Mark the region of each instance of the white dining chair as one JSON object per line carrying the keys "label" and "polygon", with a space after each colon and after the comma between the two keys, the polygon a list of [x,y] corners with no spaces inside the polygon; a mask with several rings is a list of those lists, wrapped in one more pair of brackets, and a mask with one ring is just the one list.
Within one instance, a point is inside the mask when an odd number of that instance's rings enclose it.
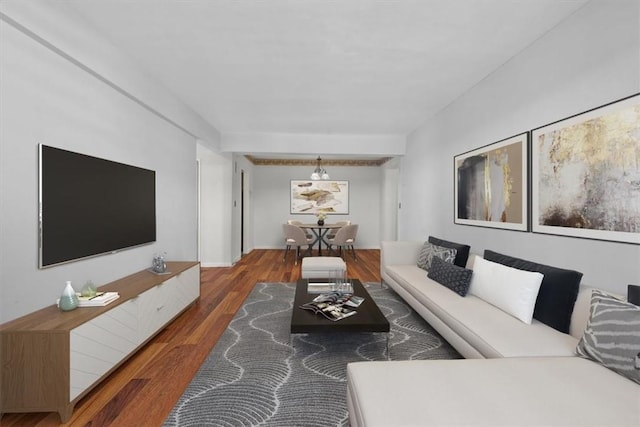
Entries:
{"label": "white dining chair", "polygon": [[[296,220],[289,220],[288,219],[287,224],[294,225],[301,227],[304,223],[302,221]],[[312,233],[311,233],[303,228],[303,231],[305,231],[306,236],[308,239],[312,239],[313,237]]]}
{"label": "white dining chair", "polygon": [[335,252],[334,247],[338,249],[339,255],[344,258],[344,252],[348,251],[349,247],[351,249],[354,260],[357,260],[355,252],[354,245],[358,229],[358,224],[351,224],[342,227],[338,230],[334,238],[328,240],[329,248],[329,253],[330,255]]}
{"label": "white dining chair", "polygon": [[[337,232],[339,229],[330,229],[325,237],[327,239],[334,239]],[[343,226],[350,225],[352,221],[346,220],[343,221],[336,221],[335,224],[338,225]]]}
{"label": "white dining chair", "polygon": [[283,224],[283,232],[285,240],[285,245],[286,245],[283,257],[283,263],[286,262],[286,257],[290,248],[295,245],[296,251],[295,264],[297,265],[298,260],[300,257],[300,250],[303,246],[305,249],[305,254],[310,255],[311,253],[311,244],[314,239],[307,238],[303,229],[298,226],[290,224]]}

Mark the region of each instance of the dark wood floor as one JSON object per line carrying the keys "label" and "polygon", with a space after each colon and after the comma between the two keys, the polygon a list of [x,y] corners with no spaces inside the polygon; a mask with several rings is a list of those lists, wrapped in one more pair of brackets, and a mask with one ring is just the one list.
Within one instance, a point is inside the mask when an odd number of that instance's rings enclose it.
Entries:
{"label": "dark wood floor", "polygon": [[[253,287],[256,282],[294,282],[300,277],[300,264],[294,265],[292,253],[286,263],[282,263],[282,250],[255,250],[241,259],[235,266],[226,268],[203,268],[201,272],[201,299],[187,310],[77,404],[71,420],[65,425],[80,426],[160,426],[164,420]],[[367,281],[380,281],[380,255],[378,250],[357,250],[358,261],[346,256],[349,277]],[[0,426],[42,426],[61,425],[57,413],[41,413],[37,414],[5,414],[0,420]]]}

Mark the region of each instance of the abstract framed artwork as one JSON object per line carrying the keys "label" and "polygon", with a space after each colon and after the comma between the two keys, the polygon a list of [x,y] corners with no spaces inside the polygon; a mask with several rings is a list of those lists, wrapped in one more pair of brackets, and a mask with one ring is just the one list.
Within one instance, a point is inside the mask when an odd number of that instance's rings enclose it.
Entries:
{"label": "abstract framed artwork", "polygon": [[532,130],[532,232],[640,244],[640,93],[629,97]]}
{"label": "abstract framed artwork", "polygon": [[454,157],[454,208],[456,224],[470,225],[522,231],[528,231],[528,186],[527,182],[528,150],[528,132],[520,134]]}
{"label": "abstract framed artwork", "polygon": [[333,180],[323,181],[301,180],[291,180],[290,193],[290,214],[315,214],[321,212],[328,214],[349,214],[349,181],[337,181]]}

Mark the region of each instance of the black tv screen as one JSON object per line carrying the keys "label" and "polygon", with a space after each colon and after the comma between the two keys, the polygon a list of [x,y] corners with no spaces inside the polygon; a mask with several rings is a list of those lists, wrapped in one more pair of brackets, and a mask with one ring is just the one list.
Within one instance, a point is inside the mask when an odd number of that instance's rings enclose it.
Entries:
{"label": "black tv screen", "polygon": [[40,144],[40,155],[39,194],[40,198],[40,268],[115,251],[156,241],[155,184],[155,171],[145,169]]}

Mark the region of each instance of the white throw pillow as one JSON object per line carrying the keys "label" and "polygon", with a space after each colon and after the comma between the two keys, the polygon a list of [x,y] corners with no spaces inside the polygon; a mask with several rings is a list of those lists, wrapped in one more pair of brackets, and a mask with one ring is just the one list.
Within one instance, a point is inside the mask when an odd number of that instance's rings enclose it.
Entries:
{"label": "white throw pillow", "polygon": [[469,293],[476,296],[510,314],[527,324],[531,324],[535,304],[542,280],[544,276],[540,273],[521,270],[486,260],[480,257],[476,257],[473,267],[473,273]]}

